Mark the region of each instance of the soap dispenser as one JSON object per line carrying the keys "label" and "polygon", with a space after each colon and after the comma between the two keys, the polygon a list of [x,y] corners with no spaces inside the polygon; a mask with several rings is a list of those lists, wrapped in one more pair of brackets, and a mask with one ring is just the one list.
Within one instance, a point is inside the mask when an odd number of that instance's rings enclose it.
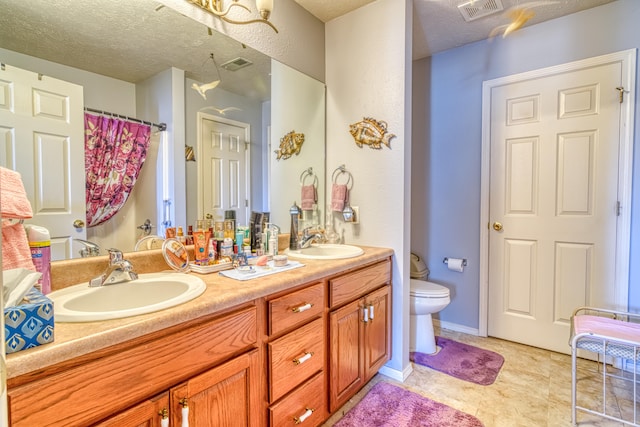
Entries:
{"label": "soap dispenser", "polygon": [[295,201],[294,202],[290,209],[291,220],[289,250],[298,250],[298,221],[301,211]]}

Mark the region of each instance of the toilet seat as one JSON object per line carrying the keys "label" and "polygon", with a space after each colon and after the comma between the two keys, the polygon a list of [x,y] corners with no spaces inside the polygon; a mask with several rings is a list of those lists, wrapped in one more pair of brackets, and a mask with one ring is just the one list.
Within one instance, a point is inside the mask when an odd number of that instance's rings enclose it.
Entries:
{"label": "toilet seat", "polygon": [[450,296],[449,289],[441,285],[430,282],[415,279],[411,279],[410,294],[412,296],[422,297],[429,298],[445,298]]}

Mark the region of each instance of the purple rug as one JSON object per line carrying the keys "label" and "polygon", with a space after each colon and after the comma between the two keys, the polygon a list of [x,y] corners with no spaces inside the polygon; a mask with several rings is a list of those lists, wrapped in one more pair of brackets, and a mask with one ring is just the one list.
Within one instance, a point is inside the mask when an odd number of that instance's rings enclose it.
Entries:
{"label": "purple rug", "polygon": [[370,390],[362,400],[334,425],[334,427],[480,427],[484,425],[475,417],[402,388],[383,382],[379,382]]}
{"label": "purple rug", "polygon": [[471,382],[481,385],[488,385],[493,384],[504,362],[504,358],[497,353],[479,348],[452,340],[438,336],[435,343],[442,348],[436,355],[428,355],[417,352],[410,353],[410,360],[416,363],[450,375],[459,379]]}

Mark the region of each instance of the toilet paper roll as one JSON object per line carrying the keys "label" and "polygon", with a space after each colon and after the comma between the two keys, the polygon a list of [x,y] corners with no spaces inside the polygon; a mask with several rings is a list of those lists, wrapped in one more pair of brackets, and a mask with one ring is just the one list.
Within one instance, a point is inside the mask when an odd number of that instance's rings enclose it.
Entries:
{"label": "toilet paper roll", "polygon": [[465,263],[463,259],[452,258],[448,258],[448,260],[447,265],[449,270],[459,272],[463,272],[464,267],[463,263]]}

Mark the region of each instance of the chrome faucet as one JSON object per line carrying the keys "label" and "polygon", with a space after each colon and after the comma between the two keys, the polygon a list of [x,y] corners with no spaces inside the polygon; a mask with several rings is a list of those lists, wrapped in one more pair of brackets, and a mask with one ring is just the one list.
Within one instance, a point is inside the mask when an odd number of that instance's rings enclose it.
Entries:
{"label": "chrome faucet", "polygon": [[74,238],[76,239],[72,239],[83,245],[83,249],[80,249],[79,254],[83,257],[87,257],[98,256],[100,251],[99,246],[95,243],[86,240]]}
{"label": "chrome faucet", "polygon": [[100,276],[96,277],[89,282],[89,287],[95,287],[124,282],[135,280],[139,277],[133,270],[133,266],[130,261],[123,259],[123,255],[121,251],[116,249],[109,249],[109,265],[106,269]]}
{"label": "chrome faucet", "polygon": [[320,242],[324,242],[324,235],[319,232],[312,234],[310,233],[311,227],[308,227],[303,230],[303,235],[299,242],[299,248],[304,249],[309,247],[313,241]]}

